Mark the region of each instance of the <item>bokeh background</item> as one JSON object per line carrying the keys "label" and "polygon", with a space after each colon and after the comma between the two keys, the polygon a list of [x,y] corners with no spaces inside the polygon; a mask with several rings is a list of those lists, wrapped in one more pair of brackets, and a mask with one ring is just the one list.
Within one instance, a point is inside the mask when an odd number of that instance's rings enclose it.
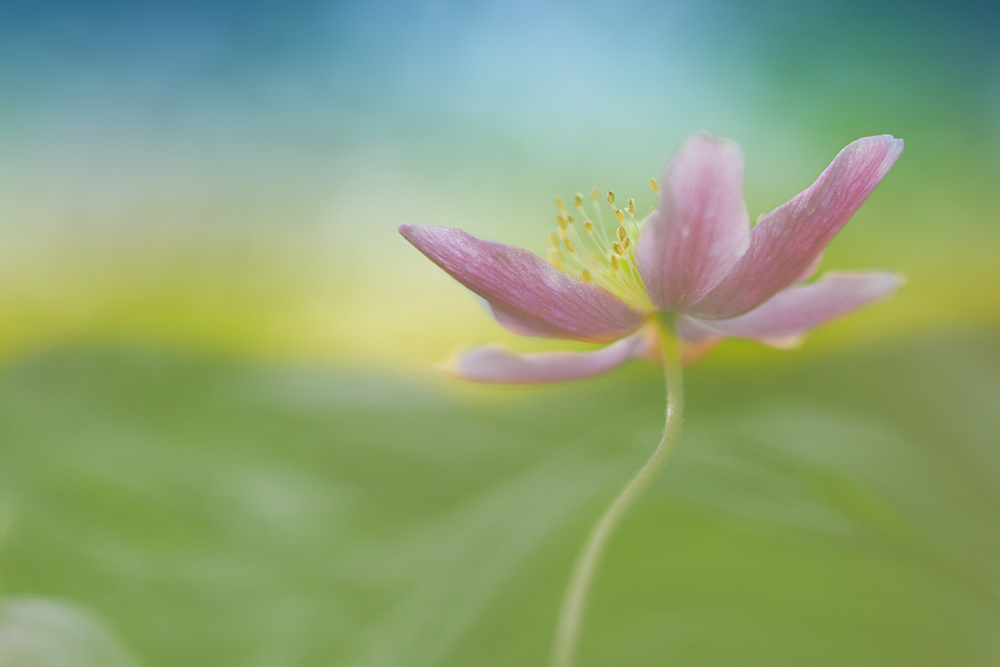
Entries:
{"label": "bokeh background", "polygon": [[793,352],[729,340],[688,372],[689,412],[680,450],[616,535],[596,582],[578,659],[582,665],[1000,665],[1000,32],[1000,13],[985,3],[771,2],[393,2],[7,2],[0,3],[0,665],[544,665],[560,597],[577,549],[600,510],[649,454],[661,427],[663,396],[658,368],[638,361],[603,378],[543,388],[482,388],[436,378],[426,367],[461,346],[498,340],[524,351],[568,346],[506,334],[465,291],[396,235],[399,222],[441,223],[543,253],[556,211],[552,199],[599,186],[652,206],[648,183],[683,139],[699,129],[738,140],[746,153],[746,197],[754,219],[807,187],[844,145],[864,135],[891,133],[908,144],[901,160],[827,251],[823,269],[889,268],[905,274],[909,284],[894,298],[820,330]]}

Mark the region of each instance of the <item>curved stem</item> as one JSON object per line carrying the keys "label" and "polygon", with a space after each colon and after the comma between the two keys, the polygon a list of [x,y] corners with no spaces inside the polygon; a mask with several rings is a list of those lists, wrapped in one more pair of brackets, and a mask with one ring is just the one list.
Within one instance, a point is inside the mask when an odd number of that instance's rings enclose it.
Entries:
{"label": "curved stem", "polygon": [[588,590],[605,546],[622,517],[665,464],[676,444],[682,424],[683,398],[682,368],[672,314],[662,313],[658,315],[662,342],[667,395],[666,420],[661,441],[647,463],[638,472],[606,511],[592,531],[579,556],[563,600],[557,625],[551,660],[552,667],[570,667]]}

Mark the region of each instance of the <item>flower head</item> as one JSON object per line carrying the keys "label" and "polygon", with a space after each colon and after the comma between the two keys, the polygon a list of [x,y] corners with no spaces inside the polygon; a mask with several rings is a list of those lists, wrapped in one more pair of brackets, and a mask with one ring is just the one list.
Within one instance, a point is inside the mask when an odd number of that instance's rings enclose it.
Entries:
{"label": "flower head", "polygon": [[[736,143],[699,133],[687,141],[670,160],[659,183],[650,179],[660,205],[642,222],[636,220],[633,200],[619,209],[613,192],[576,196],[570,206],[558,198],[557,230],[552,234],[549,262],[521,248],[481,240],[457,229],[427,225],[403,224],[398,230],[412,244],[462,284],[486,300],[499,323],[517,334],[613,344],[592,352],[564,352],[518,355],[498,345],[478,348],[452,359],[446,368],[456,375],[479,382],[554,382],[602,373],[638,356],[656,360],[658,336],[651,335],[655,313],[675,313],[676,333],[686,362],[692,362],[725,336],[753,339],[778,347],[794,346],[808,330],[894,292],[902,279],[888,272],[828,273],[815,282],[805,283],[819,265],[824,249],[894,164],[903,150],[903,141],[887,135],[859,139],[843,149],[812,186],[751,225],[743,198],[743,154]],[[605,222],[598,205],[602,199],[612,207]]]}

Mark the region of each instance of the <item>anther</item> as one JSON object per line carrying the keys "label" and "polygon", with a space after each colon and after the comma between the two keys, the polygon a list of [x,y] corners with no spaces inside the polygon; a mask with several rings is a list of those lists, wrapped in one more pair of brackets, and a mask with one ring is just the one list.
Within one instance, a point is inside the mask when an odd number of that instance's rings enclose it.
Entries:
{"label": "anther", "polygon": [[583,196],[580,192],[575,195],[574,202],[574,206],[579,209],[582,205],[583,200]]}
{"label": "anther", "polygon": [[612,271],[618,271],[619,265],[618,259],[616,255],[610,255],[610,266]]}
{"label": "anther", "polygon": [[587,232],[593,232],[594,227],[592,222],[588,220],[584,222],[584,227]]}
{"label": "anther", "polygon": [[630,239],[627,237],[621,241],[621,246],[623,249],[627,249],[629,247],[630,243]]}
{"label": "anther", "polygon": [[627,237],[627,232],[624,227],[620,226],[617,230],[617,236],[618,240],[624,242]]}
{"label": "anther", "polygon": [[565,214],[566,212],[564,200],[561,196],[556,196],[555,200],[557,207],[561,213]]}
{"label": "anther", "polygon": [[615,210],[615,214],[619,222],[623,222],[624,220],[624,214],[621,210],[616,208]]}
{"label": "anther", "polygon": [[615,198],[614,191],[612,190],[608,192],[607,197],[607,202],[612,205],[613,205],[615,201]]}
{"label": "anther", "polygon": [[558,225],[561,229],[565,230],[567,227],[567,222],[566,218],[562,215],[558,215],[556,219]]}
{"label": "anther", "polygon": [[564,240],[568,239],[568,235],[565,229],[560,229],[558,233],[560,238]]}
{"label": "anther", "polygon": [[654,178],[650,178],[649,180],[649,184],[653,192],[657,192],[658,194],[659,189],[659,185],[656,179]]}
{"label": "anther", "polygon": [[567,250],[571,254],[575,252],[574,248],[571,242],[568,238],[565,238],[564,241],[565,246]]}
{"label": "anther", "polygon": [[591,199],[596,202],[597,201],[598,201],[600,197],[600,193],[599,189],[595,186],[592,191],[590,195]]}
{"label": "anther", "polygon": [[559,238],[555,232],[549,233],[549,239],[551,244],[554,248],[558,248],[559,244]]}
{"label": "anther", "polygon": [[568,224],[573,224],[573,223],[575,219],[572,215],[567,215],[566,218]]}
{"label": "anther", "polygon": [[630,198],[628,200],[628,205],[627,209],[629,214],[634,214],[635,212],[635,203],[634,199]]}
{"label": "anther", "polygon": [[582,279],[585,281],[589,282],[591,279],[591,275],[589,271],[585,268],[583,268],[581,272]]}
{"label": "anther", "polygon": [[614,252],[618,255],[623,255],[624,250],[623,249],[622,245],[618,243],[614,243],[612,247],[613,247]]}

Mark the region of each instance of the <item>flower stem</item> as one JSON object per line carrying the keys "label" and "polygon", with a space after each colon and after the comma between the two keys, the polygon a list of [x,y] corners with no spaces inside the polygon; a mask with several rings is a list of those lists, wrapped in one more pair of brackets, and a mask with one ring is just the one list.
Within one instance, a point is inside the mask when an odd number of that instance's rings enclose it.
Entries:
{"label": "flower stem", "polygon": [[683,401],[683,386],[682,367],[675,330],[673,313],[659,313],[658,321],[661,334],[667,394],[666,420],[661,441],[647,463],[643,466],[609,507],[593,529],[579,556],[563,600],[557,625],[550,665],[554,667],[571,667],[576,641],[586,601],[586,596],[604,548],[622,517],[665,464],[677,442],[682,423]]}

